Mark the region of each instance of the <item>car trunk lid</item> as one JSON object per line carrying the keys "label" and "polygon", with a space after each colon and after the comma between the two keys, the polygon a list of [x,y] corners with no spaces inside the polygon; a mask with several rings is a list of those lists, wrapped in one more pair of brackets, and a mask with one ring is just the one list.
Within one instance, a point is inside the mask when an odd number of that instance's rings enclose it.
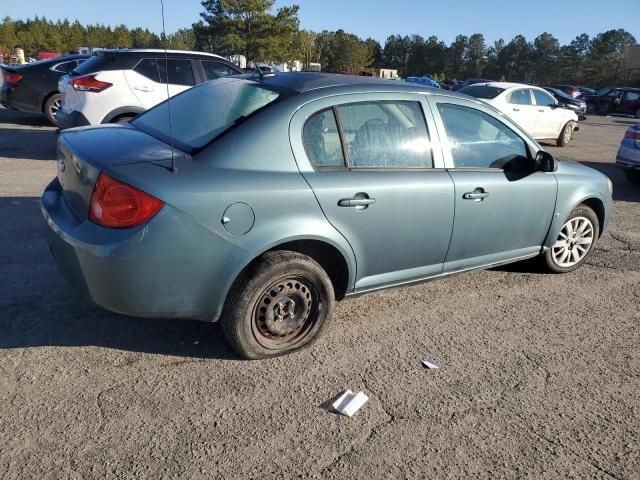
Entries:
{"label": "car trunk lid", "polygon": [[[98,127],[88,127],[66,130],[59,135],[58,148],[57,176],[62,186],[64,198],[76,217],[81,221],[87,220],[92,193],[99,174],[113,166],[138,163],[151,163],[163,168],[171,168],[172,150],[170,146],[131,126],[117,125],[107,125]],[[174,149],[175,159],[188,157],[185,153]]]}

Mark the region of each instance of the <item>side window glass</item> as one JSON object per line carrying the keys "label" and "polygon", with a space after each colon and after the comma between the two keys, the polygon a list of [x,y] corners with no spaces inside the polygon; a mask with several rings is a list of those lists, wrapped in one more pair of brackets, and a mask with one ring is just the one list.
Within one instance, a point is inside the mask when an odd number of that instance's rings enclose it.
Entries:
{"label": "side window glass", "polygon": [[341,105],[337,109],[346,147],[349,167],[354,169],[363,168],[431,168],[433,165],[430,142],[424,117],[419,103],[407,101],[380,101]]}
{"label": "side window glass", "polygon": [[303,129],[303,142],[309,159],[314,166],[319,167],[344,167],[345,164],[343,154],[342,146],[334,114],[333,109],[326,109],[315,114],[308,119]]}
{"label": "side window glass", "polygon": [[[192,86],[195,85],[195,80],[190,60],[186,59],[169,59],[165,61],[164,59],[158,59],[156,63],[157,63],[162,83],[168,82],[169,84],[176,85]],[[168,70],[168,79],[167,76],[167,68]]]}
{"label": "side window glass", "polygon": [[231,75],[236,75],[239,73],[232,68],[224,64],[219,62],[209,61],[201,61],[207,80],[211,80]]}
{"label": "side window glass", "polygon": [[134,71],[147,78],[153,81],[158,83],[160,82],[160,78],[157,64],[155,59],[142,59],[137,65],[134,69]]}
{"label": "side window glass", "polygon": [[65,72],[67,73],[72,71],[77,65],[78,64],[74,61],[69,61],[71,62],[66,62],[56,65],[58,66],[54,69],[61,72]]}
{"label": "side window glass", "polygon": [[533,90],[534,96],[536,103],[536,105],[541,106],[548,106],[550,107],[555,105],[555,102],[552,97],[544,92],[537,90]]}
{"label": "side window glass", "polygon": [[527,88],[522,90],[517,90],[512,93],[510,98],[509,103],[513,104],[522,105],[532,105],[530,92]]}
{"label": "side window glass", "polygon": [[477,109],[454,104],[439,103],[438,107],[448,139],[452,157],[455,168],[496,168],[508,171],[530,171],[531,165],[524,140],[505,125],[493,117]]}
{"label": "side window glass", "polygon": [[640,100],[640,93],[632,92],[626,92],[625,100],[628,101],[636,101]]}

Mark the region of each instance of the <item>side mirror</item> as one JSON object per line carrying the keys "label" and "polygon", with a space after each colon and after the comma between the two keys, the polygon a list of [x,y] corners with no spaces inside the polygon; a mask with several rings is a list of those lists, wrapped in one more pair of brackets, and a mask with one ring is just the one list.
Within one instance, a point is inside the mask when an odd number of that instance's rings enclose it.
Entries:
{"label": "side mirror", "polygon": [[557,167],[556,161],[552,155],[544,150],[541,150],[537,152],[535,159],[535,171],[548,172],[552,172],[556,171]]}

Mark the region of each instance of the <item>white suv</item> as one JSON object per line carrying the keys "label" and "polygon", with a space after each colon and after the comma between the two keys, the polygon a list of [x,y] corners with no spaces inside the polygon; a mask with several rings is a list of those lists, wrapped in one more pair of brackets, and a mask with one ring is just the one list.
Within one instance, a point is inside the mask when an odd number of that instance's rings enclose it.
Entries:
{"label": "white suv", "polygon": [[524,84],[500,82],[490,82],[470,85],[459,90],[459,92],[478,98],[492,105],[521,126],[528,133],[537,140],[554,140],[559,147],[564,147],[571,141],[573,132],[578,130],[576,124],[579,119],[573,110],[560,107],[555,99],[542,88]]}
{"label": "white suv", "polygon": [[161,50],[139,49],[101,50],[80,65],[67,76],[61,78],[58,86],[61,94],[62,106],[57,115],[57,120],[61,129],[87,125],[126,122],[138,114],[156,105],[171,96],[188,89],[197,84],[224,76],[242,74],[241,70],[232,63],[219,56],[202,52],[168,51]]}

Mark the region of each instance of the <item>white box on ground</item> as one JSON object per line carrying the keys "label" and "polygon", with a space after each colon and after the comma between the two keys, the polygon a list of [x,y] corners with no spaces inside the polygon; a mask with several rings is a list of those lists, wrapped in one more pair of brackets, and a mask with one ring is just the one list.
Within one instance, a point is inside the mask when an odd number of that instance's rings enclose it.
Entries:
{"label": "white box on ground", "polygon": [[424,358],[426,359],[422,360],[422,364],[426,367],[430,369],[438,369],[439,367],[435,361],[433,359],[429,358]]}
{"label": "white box on ground", "polygon": [[357,393],[355,393],[350,390],[346,390],[333,404],[333,408],[338,412],[349,417],[353,416],[368,400],[368,396],[361,391]]}

